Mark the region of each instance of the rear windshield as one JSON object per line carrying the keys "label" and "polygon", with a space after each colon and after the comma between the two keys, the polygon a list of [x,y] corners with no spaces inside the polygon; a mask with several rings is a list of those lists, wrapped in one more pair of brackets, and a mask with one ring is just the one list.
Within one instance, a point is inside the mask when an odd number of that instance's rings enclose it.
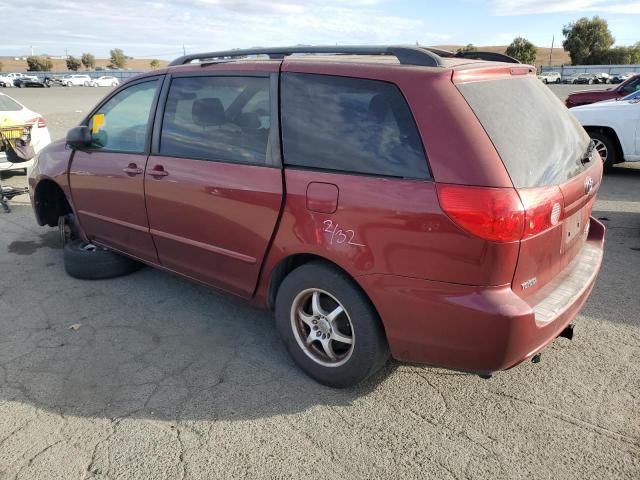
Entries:
{"label": "rear windshield", "polygon": [[516,188],[536,187],[564,183],[590,166],[580,161],[589,146],[589,137],[575,118],[548,87],[533,77],[475,82],[458,85],[459,89],[477,116],[496,148]]}

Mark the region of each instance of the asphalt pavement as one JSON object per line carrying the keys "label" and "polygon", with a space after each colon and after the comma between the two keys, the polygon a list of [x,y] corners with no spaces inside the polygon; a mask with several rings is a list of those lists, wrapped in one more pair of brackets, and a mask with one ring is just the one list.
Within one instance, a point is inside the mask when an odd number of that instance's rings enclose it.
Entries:
{"label": "asphalt pavement", "polygon": [[[280,344],[272,317],[239,301],[150,268],[117,279],[89,282],[66,277],[55,229],[37,227],[26,195],[13,199],[14,213],[0,216],[0,479],[119,479],[330,478],[513,479],[640,479],[640,176],[640,168],[623,166],[606,176],[593,212],[608,228],[604,265],[593,293],[576,322],[575,340],[558,339],[543,352],[541,364],[527,363],[488,379],[446,370],[391,362],[380,374],[354,389],[334,390],[317,385],[296,368]],[[47,117],[54,137],[61,137],[109,90],[77,87],[42,90],[3,90]],[[6,179],[12,184],[25,184],[22,174]],[[552,87],[560,97],[575,86]]]}

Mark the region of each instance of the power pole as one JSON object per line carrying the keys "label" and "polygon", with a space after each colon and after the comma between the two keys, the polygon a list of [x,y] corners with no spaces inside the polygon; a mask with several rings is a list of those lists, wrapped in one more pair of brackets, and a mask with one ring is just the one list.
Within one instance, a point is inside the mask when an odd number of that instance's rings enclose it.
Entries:
{"label": "power pole", "polygon": [[549,62],[549,66],[551,66],[552,60],[552,56],[554,45],[555,35],[553,35],[552,40],[552,42],[550,52]]}
{"label": "power pole", "polygon": [[186,55],[186,51],[184,43],[182,46],[183,48],[183,56]]}

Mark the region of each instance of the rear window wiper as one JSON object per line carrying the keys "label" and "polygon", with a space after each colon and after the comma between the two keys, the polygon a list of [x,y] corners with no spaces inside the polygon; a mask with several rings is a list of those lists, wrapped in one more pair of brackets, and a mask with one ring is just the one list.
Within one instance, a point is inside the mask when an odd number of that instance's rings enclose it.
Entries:
{"label": "rear window wiper", "polygon": [[583,166],[584,165],[592,160],[591,159],[592,155],[595,148],[595,140],[591,139],[587,148],[587,149],[583,155],[580,160]]}

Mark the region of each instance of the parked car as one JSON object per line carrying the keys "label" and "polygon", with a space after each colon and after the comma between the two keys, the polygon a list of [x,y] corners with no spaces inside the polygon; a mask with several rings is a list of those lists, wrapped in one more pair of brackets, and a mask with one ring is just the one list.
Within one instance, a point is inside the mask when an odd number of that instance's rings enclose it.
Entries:
{"label": "parked car", "polygon": [[[30,110],[14,99],[3,93],[0,93],[0,131],[3,137],[13,144],[18,138],[22,138],[26,143],[31,145],[36,153],[40,151],[51,142],[50,136],[45,118],[41,115]],[[13,163],[9,162],[5,151],[0,151],[0,171],[17,170],[29,168],[33,165],[33,160],[21,163]],[[0,150],[2,143],[0,141]]]}
{"label": "parked car", "polygon": [[35,76],[22,76],[14,79],[14,86],[20,88],[26,88],[30,87],[35,88],[47,88],[51,85],[43,79],[39,78]]}
{"label": "parked car", "polygon": [[575,79],[574,84],[590,84],[599,83],[598,77],[594,74],[588,73],[580,73]]}
{"label": "parked car", "polygon": [[634,93],[622,98],[575,107],[570,109],[583,126],[595,143],[595,147],[603,161],[606,170],[618,163],[640,161],[640,89]]}
{"label": "parked car", "polygon": [[595,75],[597,79],[597,83],[602,84],[607,84],[611,83],[611,75],[605,72],[598,72],[593,75]]}
{"label": "parked car", "polygon": [[14,80],[25,74],[17,73],[4,73],[0,72],[0,86],[3,87],[13,87],[14,85]]}
{"label": "parked car", "polygon": [[[602,161],[589,150],[590,138],[555,95],[537,79],[533,66],[472,60],[460,62],[418,47],[294,47],[278,49],[240,50],[189,55],[123,83],[98,104],[78,126],[40,153],[28,179],[37,223],[61,228],[66,272],[79,278],[102,278],[130,272],[142,262],[214,287],[275,311],[276,328],[294,361],[313,378],[332,387],[350,386],[378,371],[390,355],[402,361],[420,362],[489,375],[534,357],[557,336],[571,337],[571,323],[589,295],[602,260],[604,227],[590,215],[602,174]],[[339,55],[287,56],[293,53],[350,54],[345,60]],[[387,62],[383,55],[393,55],[406,69]],[[254,58],[267,53],[273,60]]]}
{"label": "parked car", "polygon": [[61,80],[62,84],[69,87],[72,86],[88,86],[89,82],[91,81],[91,77],[89,75],[81,74],[73,74],[69,75],[65,75]]}
{"label": "parked car", "polygon": [[562,83],[565,84],[573,84],[577,83],[575,82],[579,74],[577,73],[571,73],[573,74],[569,74],[562,76]]}
{"label": "parked car", "polygon": [[538,79],[542,81],[543,83],[548,84],[550,83],[559,84],[561,83],[561,74],[558,72],[543,72],[538,75]]}
{"label": "parked car", "polygon": [[113,87],[118,86],[120,82],[116,77],[110,76],[102,76],[91,80],[88,85],[94,87]]}
{"label": "parked car", "polygon": [[575,106],[584,105],[596,102],[624,97],[640,89],[640,73],[628,79],[616,87],[609,88],[605,90],[591,90],[574,92],[570,93],[565,102],[566,106],[571,108]]}
{"label": "parked car", "polygon": [[635,75],[635,73],[633,72],[628,72],[626,73],[619,73],[612,76],[611,81],[612,84],[618,84],[623,82],[629,78]]}

